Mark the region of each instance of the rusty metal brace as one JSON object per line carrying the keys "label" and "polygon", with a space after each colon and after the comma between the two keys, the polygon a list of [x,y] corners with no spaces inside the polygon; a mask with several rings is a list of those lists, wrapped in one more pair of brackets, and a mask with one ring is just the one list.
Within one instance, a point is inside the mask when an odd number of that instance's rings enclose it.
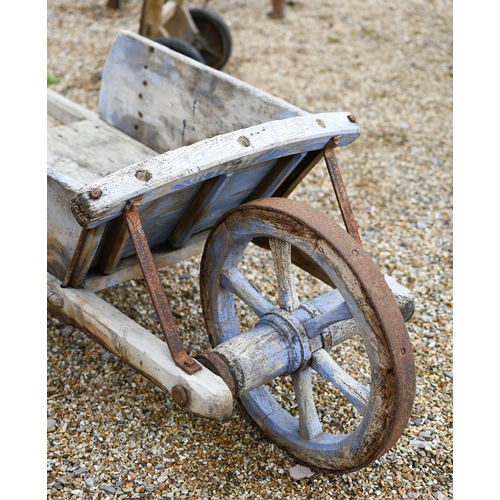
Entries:
{"label": "rusty metal brace", "polygon": [[188,374],[192,374],[202,369],[200,365],[194,359],[188,356],[178,333],[169,305],[165,292],[161,284],[160,277],[156,268],[150,248],[146,238],[139,214],[139,210],[142,201],[142,197],[131,199],[127,204],[124,211],[124,216],[134,249],[156,312],[169,349],[175,364]]}
{"label": "rusty metal brace", "polygon": [[342,136],[334,136],[325,147],[323,151],[324,156],[327,167],[333,186],[345,226],[348,233],[351,236],[360,244],[362,244],[353,212],[351,208],[346,189],[342,179],[340,171],[336,157],[334,153],[335,148],[339,146],[340,142]]}

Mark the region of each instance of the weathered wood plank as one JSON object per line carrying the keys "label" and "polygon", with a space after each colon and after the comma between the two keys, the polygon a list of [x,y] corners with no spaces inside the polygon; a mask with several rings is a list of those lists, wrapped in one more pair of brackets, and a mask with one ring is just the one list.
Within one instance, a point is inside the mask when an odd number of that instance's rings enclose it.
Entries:
{"label": "weathered wood plank", "polygon": [[288,157],[280,158],[265,178],[253,192],[248,197],[245,201],[248,202],[256,199],[265,198],[273,195],[275,191],[279,188],[286,178],[304,158],[305,154]]}
{"label": "weathered wood plank", "polygon": [[159,44],[130,31],[122,31],[113,44],[104,67],[99,102],[99,113],[104,120],[160,153],[243,128],[274,120],[308,114],[303,110],[224,73],[185,57]]}
{"label": "weathered wood plank", "polygon": [[84,280],[93,260],[100,243],[104,230],[104,224],[95,228],[87,230],[83,246],[79,254],[68,285],[75,287],[80,285]]}
{"label": "weathered wood plank", "polygon": [[129,138],[124,140],[121,134],[103,127],[98,122],[91,120],[81,120],[59,127],[50,128],[47,132],[47,163],[54,169],[73,179],[83,185],[98,181],[103,177],[120,169],[155,155],[155,151]]}
{"label": "weathered wood plank", "polygon": [[[190,146],[179,148],[124,168],[104,178],[89,185],[76,196],[71,210],[83,227],[93,227],[118,215],[123,209],[127,200],[142,194],[145,204],[171,192],[213,177],[227,174],[252,165],[286,156],[322,149],[333,135],[342,135],[341,146],[354,141],[359,134],[359,127],[347,119],[347,113],[325,113],[275,121],[204,140]],[[93,200],[88,197],[88,189],[99,188],[103,194],[99,199]]]}
{"label": "weathered wood plank", "polygon": [[70,263],[80,235],[81,227],[74,218],[70,210],[71,199],[74,195],[82,186],[78,183],[60,173],[48,168],[47,183],[47,270],[59,278],[63,279]]}
{"label": "weathered wood plank", "polygon": [[69,124],[77,121],[86,120],[98,120],[98,115],[90,110],[76,103],[49,88],[47,90],[47,112],[55,118],[64,124]]}
{"label": "weathered wood plank", "polygon": [[182,385],[188,393],[188,403],[185,409],[202,416],[217,420],[226,420],[232,412],[233,399],[230,391],[222,379],[203,367],[196,373],[189,375],[176,366],[169,351],[167,344],[88,290],[76,288],[61,288],[59,280],[48,273],[47,284],[62,301],[48,301],[49,311],[61,320],[78,328],[162,389],[170,393],[174,385]]}

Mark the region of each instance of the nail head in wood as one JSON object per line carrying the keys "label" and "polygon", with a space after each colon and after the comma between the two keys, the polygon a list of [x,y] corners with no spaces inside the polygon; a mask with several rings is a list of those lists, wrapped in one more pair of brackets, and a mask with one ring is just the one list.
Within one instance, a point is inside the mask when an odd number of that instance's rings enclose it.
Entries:
{"label": "nail head in wood", "polygon": [[96,188],[93,188],[89,193],[90,198],[96,200],[100,198],[102,194],[102,192],[100,189]]}

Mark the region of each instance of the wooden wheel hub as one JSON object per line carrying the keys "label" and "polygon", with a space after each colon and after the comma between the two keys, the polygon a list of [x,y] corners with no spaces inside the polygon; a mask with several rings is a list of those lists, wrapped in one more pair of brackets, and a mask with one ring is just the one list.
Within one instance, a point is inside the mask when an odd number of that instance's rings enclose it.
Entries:
{"label": "wooden wheel hub", "polygon": [[[301,461],[322,469],[345,472],[359,469],[381,456],[398,440],[405,428],[411,413],[415,390],[415,372],[412,349],[404,319],[389,286],[369,255],[358,242],[327,217],[308,206],[291,200],[271,198],[245,204],[223,216],[214,227],[207,241],[201,264],[201,298],[208,333],[213,347],[211,354],[223,361],[234,379],[237,394],[248,412],[266,435]],[[326,432],[317,409],[312,383],[316,374],[333,385],[360,414],[361,419],[354,429],[345,434]],[[278,304],[269,303],[248,281],[238,267],[248,245],[254,238],[268,238],[276,272]],[[291,247],[297,248],[324,271],[337,288],[302,304],[295,289],[291,255]],[[360,383],[340,367],[329,354],[328,349],[354,336],[360,339],[369,362],[370,382],[369,387]],[[299,414],[295,417],[276,399],[265,384],[290,373]],[[251,329],[242,333],[235,309],[235,296],[240,299],[260,318]]]}

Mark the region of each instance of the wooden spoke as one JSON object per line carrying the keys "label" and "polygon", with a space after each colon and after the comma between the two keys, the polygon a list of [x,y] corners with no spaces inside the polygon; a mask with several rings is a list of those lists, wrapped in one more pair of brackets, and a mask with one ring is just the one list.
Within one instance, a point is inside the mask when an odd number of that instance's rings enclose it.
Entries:
{"label": "wooden spoke", "polygon": [[274,309],[274,306],[263,297],[260,294],[248,281],[237,268],[233,267],[226,270],[221,273],[221,285],[238,297],[251,308],[254,313],[260,318],[266,313]]}
{"label": "wooden spoke", "polygon": [[291,375],[299,411],[299,433],[301,437],[308,440],[312,440],[322,433],[321,425],[316,410],[312,392],[311,373],[310,367]]}
{"label": "wooden spoke", "polygon": [[326,328],[335,323],[344,320],[352,318],[352,315],[345,302],[342,302],[326,313],[311,319],[305,323],[305,328],[309,337],[312,338],[322,333]]}
{"label": "wooden spoke", "polygon": [[325,350],[321,349],[313,353],[311,367],[336,387],[353,405],[361,414],[369,403],[370,395],[370,390],[358,382],[344,371],[330,356]]}
{"label": "wooden spoke", "polygon": [[270,248],[273,255],[274,263],[277,275],[278,287],[278,299],[280,307],[290,312],[298,309],[300,305],[294,282],[294,276],[291,261],[291,244],[285,241],[272,238],[269,241]]}
{"label": "wooden spoke", "polygon": [[[267,436],[300,461],[325,470],[344,473],[358,470],[381,456],[401,437],[412,411],[415,392],[415,371],[412,348],[405,323],[413,311],[412,299],[402,299],[400,308],[391,289],[369,255],[346,231],[323,214],[297,201],[273,197],[247,202],[220,219],[207,241],[200,271],[200,291],[207,328],[214,351],[226,360],[238,382],[237,395],[251,417]],[[247,331],[229,327],[229,313],[235,316],[237,312],[231,298],[239,293],[260,315],[267,306],[260,296],[233,271],[244,257],[245,249],[257,238],[268,242],[277,272],[276,285],[280,293],[280,307],[263,316],[255,326]],[[333,282],[334,289],[312,299],[307,297],[299,304],[291,264],[291,250],[298,249]],[[348,407],[353,406],[360,415],[354,419],[347,413],[348,423],[341,432],[331,432],[319,420],[320,410],[327,413],[333,409],[324,405],[328,399],[314,398],[311,382],[314,370],[324,379],[331,390],[339,390]],[[336,345],[354,335],[359,336],[359,347],[369,362],[369,382],[364,386],[339,367],[322,346]],[[266,387],[266,383],[291,374],[298,409],[298,419]]]}

